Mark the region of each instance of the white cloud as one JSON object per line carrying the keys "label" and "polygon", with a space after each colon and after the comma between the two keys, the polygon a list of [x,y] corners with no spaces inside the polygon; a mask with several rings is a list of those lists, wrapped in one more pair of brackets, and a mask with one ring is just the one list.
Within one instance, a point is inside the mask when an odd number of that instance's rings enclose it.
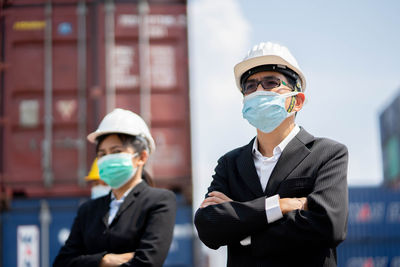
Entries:
{"label": "white cloud", "polygon": [[[244,55],[250,44],[245,40],[249,40],[250,30],[249,24],[242,15],[236,0],[193,0],[188,3],[189,35],[189,51],[190,73],[192,132],[193,166],[194,183],[201,176],[201,181],[208,185],[218,157],[229,150],[248,141],[247,139],[241,140],[251,129],[241,117],[241,101],[242,97],[235,85],[233,73],[233,67]],[[201,198],[203,198],[206,188],[202,189]]]}
{"label": "white cloud", "polygon": [[[241,114],[242,102],[242,97],[235,85],[233,70],[233,66],[243,58],[249,46],[250,27],[243,15],[236,0],[188,0],[189,46],[190,82],[191,98],[192,156],[193,182],[193,206],[195,211],[199,206],[210,183],[212,174],[218,158],[235,147],[246,144],[256,132],[242,118]],[[215,254],[209,255],[215,260]]]}

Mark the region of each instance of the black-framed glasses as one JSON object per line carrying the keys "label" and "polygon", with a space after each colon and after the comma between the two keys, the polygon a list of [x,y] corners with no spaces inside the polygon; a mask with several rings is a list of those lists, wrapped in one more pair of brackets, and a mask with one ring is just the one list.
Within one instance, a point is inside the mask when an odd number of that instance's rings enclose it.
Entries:
{"label": "black-framed glasses", "polygon": [[266,76],[261,78],[261,80],[253,79],[249,79],[242,83],[242,92],[244,95],[252,93],[256,91],[260,83],[264,90],[268,90],[268,91],[281,86],[282,85],[289,87],[292,91],[293,89],[290,85],[279,78],[274,76]]}

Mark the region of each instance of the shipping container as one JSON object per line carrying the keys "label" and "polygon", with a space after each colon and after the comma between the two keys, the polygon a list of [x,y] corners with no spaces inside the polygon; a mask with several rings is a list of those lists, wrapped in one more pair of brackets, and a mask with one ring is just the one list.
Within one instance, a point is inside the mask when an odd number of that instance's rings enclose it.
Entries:
{"label": "shipping container", "polygon": [[349,188],[349,208],[348,231],[347,240],[351,241],[362,240],[384,240],[395,239],[400,241],[400,191],[381,187],[355,187],[353,188]]}
{"label": "shipping container", "polygon": [[177,197],[178,208],[177,211],[172,243],[170,248],[169,253],[163,266],[166,267],[190,267],[194,266],[194,256],[193,252],[194,246],[194,227],[192,219],[192,207],[188,204],[183,196],[178,194]]}
{"label": "shipping container", "polygon": [[338,266],[349,267],[400,267],[400,191],[391,189],[384,187],[356,187],[354,188],[349,188],[349,209],[348,232],[346,240],[337,248],[338,262]]}
{"label": "shipping container", "polygon": [[400,267],[400,240],[395,241],[379,241],[357,242],[347,242],[340,246],[340,248],[338,251],[338,266],[343,267]]}
{"label": "shipping container", "polygon": [[1,45],[2,57],[0,89],[0,180],[3,190],[15,196],[35,197],[68,196],[84,196],[89,194],[84,179],[95,155],[93,146],[86,141],[86,135],[95,130],[104,115],[116,107],[129,109],[141,115],[150,126],[157,148],[147,167],[154,178],[157,186],[172,189],[177,192],[182,192],[190,201],[191,191],[191,169],[190,128],[186,4],[185,0],[90,1],[76,0],[14,0],[5,2],[0,19],[2,31]]}
{"label": "shipping container", "polygon": [[[9,211],[1,213],[0,217],[1,233],[2,238],[1,243],[1,252],[2,258],[0,258],[1,266],[29,266],[33,267],[46,266],[51,266],[59,250],[64,243],[68,236],[79,205],[88,199],[83,198],[29,198],[31,199],[12,200]],[[170,250],[164,265],[166,267],[189,267],[193,266],[193,258],[192,253],[193,245],[193,234],[191,205],[187,204],[181,194],[177,196],[177,213],[173,239]]]}

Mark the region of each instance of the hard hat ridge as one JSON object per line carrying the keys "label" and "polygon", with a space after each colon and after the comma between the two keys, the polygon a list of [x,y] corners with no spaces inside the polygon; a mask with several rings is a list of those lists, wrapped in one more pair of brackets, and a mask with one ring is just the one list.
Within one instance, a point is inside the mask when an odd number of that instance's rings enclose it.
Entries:
{"label": "hard hat ridge", "polygon": [[97,137],[105,134],[116,133],[121,133],[130,135],[135,136],[139,136],[145,139],[149,147],[150,153],[154,152],[155,148],[155,143],[146,124],[142,118],[138,115],[131,111],[119,108],[116,108],[105,116],[101,122],[97,130],[89,134],[87,138],[90,142],[95,143]]}
{"label": "hard hat ridge", "polygon": [[[276,71],[283,72],[296,80],[300,80],[301,84],[302,85],[298,87],[304,92],[306,85],[306,81],[304,75],[301,70],[297,62],[297,61],[288,49],[288,48],[279,44],[270,42],[261,42],[250,49],[244,59],[240,62],[234,67],[234,71],[236,83],[239,90],[242,90],[241,86],[242,86],[241,82],[243,81],[244,76],[249,77],[249,73],[254,74],[254,71],[262,71],[263,68],[259,68],[257,67],[270,65],[277,67]],[[249,72],[247,71],[252,70]]]}
{"label": "hard hat ridge", "polygon": [[286,59],[286,60],[290,62],[294,65],[298,67],[298,65],[297,61],[290,52],[286,46],[283,46],[276,43],[268,42],[262,42],[252,47],[250,51],[249,50],[245,59],[251,58],[259,56],[266,56],[268,55],[279,56]]}

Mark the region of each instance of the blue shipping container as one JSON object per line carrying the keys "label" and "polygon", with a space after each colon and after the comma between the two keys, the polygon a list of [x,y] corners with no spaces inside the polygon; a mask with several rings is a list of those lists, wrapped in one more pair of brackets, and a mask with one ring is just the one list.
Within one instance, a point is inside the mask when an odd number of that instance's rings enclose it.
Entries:
{"label": "blue shipping container", "polygon": [[394,191],[386,188],[378,187],[360,187],[356,188],[349,188],[349,210],[348,233],[346,240],[337,248],[338,256],[338,266],[343,267],[400,267],[400,191]]}
{"label": "blue shipping container", "polygon": [[[9,211],[4,212],[0,215],[2,255],[1,266],[38,266],[51,265],[68,236],[79,205],[88,199],[82,198],[70,198],[48,199],[35,199],[13,200]],[[193,235],[191,206],[185,204],[181,196],[177,196],[178,203],[178,207],[173,241],[167,258],[164,266],[169,267],[186,267],[193,266]]]}
{"label": "blue shipping container", "polygon": [[343,267],[400,267],[400,240],[396,241],[373,241],[359,242],[345,242],[339,246],[338,251],[338,266]]}
{"label": "blue shipping container", "polygon": [[[41,266],[45,265],[44,261],[52,262],[69,234],[69,230],[71,226],[79,205],[86,199],[74,198],[65,198],[61,199],[42,199],[14,200],[12,201],[10,210],[1,214],[2,236],[2,266],[19,266],[18,261],[27,262],[23,266],[37,265],[38,261]],[[42,252],[47,254],[46,260],[41,258]],[[48,232],[48,238],[42,236]],[[38,237],[37,242],[31,239]],[[48,222],[48,227],[46,227],[46,219]],[[43,237],[47,239],[45,242]]]}
{"label": "blue shipping container", "polygon": [[380,187],[362,187],[349,188],[349,211],[348,230],[347,241],[375,239],[400,239],[400,191],[396,191]]}
{"label": "blue shipping container", "polygon": [[178,207],[176,217],[173,239],[168,256],[164,264],[164,267],[193,267],[193,234],[192,211],[192,206],[184,204],[184,198],[180,195],[178,195],[177,198]]}

